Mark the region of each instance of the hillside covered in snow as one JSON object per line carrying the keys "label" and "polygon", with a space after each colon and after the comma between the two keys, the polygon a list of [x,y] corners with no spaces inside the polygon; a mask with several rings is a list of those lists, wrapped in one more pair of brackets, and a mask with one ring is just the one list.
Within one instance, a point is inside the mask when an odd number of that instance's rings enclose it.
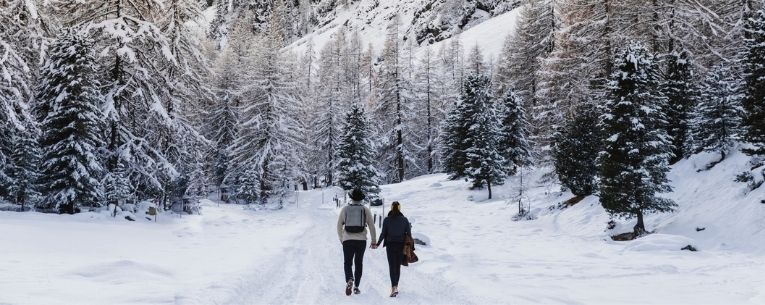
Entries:
{"label": "hillside covered in snow", "polygon": [[[382,196],[388,201],[399,200],[413,225],[413,235],[429,244],[417,248],[421,261],[403,270],[400,295],[396,303],[419,304],[673,304],[677,305],[760,304],[765,301],[761,275],[765,272],[764,224],[765,211],[761,205],[752,203],[765,195],[760,191],[748,193],[731,179],[737,174],[732,169],[745,164],[745,157],[737,154],[710,171],[688,174],[689,170],[705,166],[709,156],[695,156],[673,168],[671,176],[676,192],[670,196],[680,204],[675,213],[650,216],[647,220],[651,235],[629,242],[613,242],[608,236],[632,225],[618,220],[614,230],[607,230],[609,217],[593,196],[567,208],[559,207],[571,194],[560,192],[558,186],[530,182],[523,201],[530,203],[533,219],[516,221],[519,179],[513,179],[497,190],[497,199],[486,201],[486,191],[468,191],[466,182],[449,180],[443,175],[424,176],[401,184],[383,186]],[[103,213],[84,213],[73,217],[30,213],[0,212],[0,231],[16,233],[0,235],[5,250],[0,254],[0,268],[6,276],[0,283],[0,303],[9,304],[233,304],[387,304],[387,271],[384,250],[367,250],[362,296],[342,296],[342,252],[334,230],[338,210],[332,198],[345,195],[341,189],[323,189],[292,194],[282,211],[260,211],[204,200],[201,215],[160,215],[157,223],[140,217],[135,223]],[[372,207],[373,214],[383,214],[382,207]],[[698,252],[679,250],[692,244]],[[532,170],[527,177],[536,178],[540,172]],[[53,230],[66,233],[66,238],[49,232]]]}
{"label": "hillside covered in snow", "polygon": [[[580,304],[765,305],[765,2],[761,0],[135,0],[0,0],[0,233],[0,305],[175,304]],[[369,218],[362,207],[345,208],[350,194],[369,207],[376,228],[390,211],[391,246],[376,249],[363,231]],[[410,226],[420,260],[406,268],[398,286],[395,269],[411,250],[405,237]],[[366,252],[363,279],[342,268]],[[393,202],[398,201],[407,220],[396,214]]]}

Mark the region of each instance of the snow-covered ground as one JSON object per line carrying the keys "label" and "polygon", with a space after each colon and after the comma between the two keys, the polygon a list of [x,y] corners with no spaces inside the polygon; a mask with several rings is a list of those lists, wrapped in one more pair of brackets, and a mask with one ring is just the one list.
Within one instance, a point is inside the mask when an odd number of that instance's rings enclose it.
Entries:
{"label": "snow-covered ground", "polygon": [[[739,170],[746,167],[747,157],[737,153],[710,171],[695,173],[715,156],[700,155],[676,165],[671,175],[676,190],[670,196],[680,204],[677,213],[649,216],[647,226],[656,233],[631,242],[613,242],[608,234],[629,230],[631,222],[621,220],[614,231],[606,231],[607,215],[592,197],[564,210],[548,208],[570,197],[553,185],[538,184],[538,171],[525,176],[531,183],[524,199],[530,202],[535,220],[511,221],[517,210],[518,177],[497,189],[497,199],[487,202],[485,191],[468,191],[466,181],[447,181],[444,175],[425,176],[401,184],[382,187],[386,201],[399,200],[417,235],[431,244],[417,248],[421,261],[403,270],[400,298],[392,300],[387,297],[389,283],[384,250],[367,250],[361,296],[344,296],[341,247],[335,232],[337,210],[330,200],[336,190],[322,191],[300,192],[298,203],[277,211],[257,211],[205,201],[202,215],[177,218],[161,214],[158,224],[142,219],[133,223],[94,212],[71,216],[0,212],[0,304],[361,304],[722,304],[765,304],[765,205],[759,203],[763,190],[746,194],[744,185],[732,181]],[[687,244],[700,248],[698,252],[680,251]]]}

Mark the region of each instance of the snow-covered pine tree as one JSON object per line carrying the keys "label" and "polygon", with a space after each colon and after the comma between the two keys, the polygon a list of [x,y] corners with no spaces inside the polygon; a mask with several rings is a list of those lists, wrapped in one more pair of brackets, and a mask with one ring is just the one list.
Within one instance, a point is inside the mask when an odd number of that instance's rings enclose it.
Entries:
{"label": "snow-covered pine tree", "polygon": [[18,111],[26,108],[26,101],[31,92],[29,81],[25,75],[29,72],[29,68],[22,57],[16,51],[15,46],[10,44],[4,40],[4,37],[0,36],[0,198],[7,196],[12,181],[6,174],[11,163],[11,156],[13,152],[13,135],[25,129],[24,125],[28,120]]}
{"label": "snow-covered pine tree", "polygon": [[424,125],[422,119],[419,120],[422,127],[422,136],[425,146],[424,152],[420,155],[424,164],[425,173],[430,174],[434,173],[440,167],[438,163],[437,149],[440,145],[438,138],[438,128],[443,120],[443,106],[439,88],[443,86],[441,82],[442,79],[438,73],[435,60],[434,60],[431,48],[428,46],[421,57],[418,65],[418,69],[413,83],[417,96],[417,117],[424,118]]}
{"label": "snow-covered pine tree", "polygon": [[313,40],[308,40],[305,51],[300,58],[296,68],[293,72],[298,84],[297,89],[302,97],[302,105],[300,106],[296,115],[298,122],[305,131],[302,133],[300,142],[303,143],[305,151],[302,153],[305,164],[303,181],[302,182],[304,187],[317,187],[319,174],[322,166],[320,162],[325,156],[318,147],[314,137],[315,133],[313,129],[316,115],[318,111],[319,105],[316,101],[318,92],[321,87],[317,85],[318,63],[318,58],[314,48]]}
{"label": "snow-covered pine tree", "polygon": [[[532,119],[534,123],[533,138],[537,145],[535,151],[540,165],[547,166],[553,163],[552,149],[556,144],[554,137],[556,133],[565,123],[567,114],[571,112],[576,105],[583,103],[590,92],[590,85],[593,79],[592,75],[583,74],[584,60],[580,51],[567,30],[559,30],[557,43],[554,50],[541,61],[539,70],[537,74],[536,106],[532,107]],[[546,173],[542,180],[552,181],[552,173]]]}
{"label": "snow-covered pine tree", "polygon": [[[40,67],[47,55],[47,49],[51,39],[51,32],[56,30],[58,26],[55,16],[49,12],[54,5],[45,0],[7,0],[0,3],[0,24],[4,25],[0,29],[0,42],[4,41],[9,44],[12,51],[30,69],[22,76],[30,83],[36,82]],[[29,92],[19,88],[21,94],[27,94],[27,98],[31,97]]]}
{"label": "snow-covered pine tree", "polygon": [[128,4],[120,0],[85,0],[65,2],[67,24],[82,25],[88,36],[96,42],[97,66],[102,79],[104,97],[100,106],[106,123],[107,156],[105,166],[110,171],[115,169],[118,158],[127,164],[126,170],[140,199],[163,197],[167,199],[166,181],[177,176],[178,172],[166,155],[168,145],[161,142],[167,139],[167,129],[179,132],[179,119],[170,116],[164,102],[168,98],[165,87],[168,75],[164,69],[178,62],[178,58],[170,50],[173,44],[161,29],[160,17],[164,15],[163,6],[152,0],[134,0]]}
{"label": "snow-covered pine tree", "polygon": [[556,173],[562,185],[577,196],[587,196],[593,194],[597,188],[596,178],[598,174],[597,154],[602,150],[602,139],[599,127],[599,118],[600,114],[595,106],[588,102],[577,107],[574,115],[569,116],[564,125],[556,134],[554,139],[555,145],[552,150],[552,154]]}
{"label": "snow-covered pine tree", "polygon": [[467,151],[474,146],[471,137],[470,129],[475,124],[474,121],[480,116],[479,112],[486,111],[475,104],[492,105],[489,100],[492,93],[482,86],[489,84],[488,77],[479,75],[471,75],[465,83],[463,87],[463,91],[460,97],[460,102],[450,110],[443,124],[440,136],[439,135],[442,145],[440,149],[441,161],[444,167],[444,171],[449,175],[450,179],[456,180],[468,176],[468,161]]}
{"label": "snow-covered pine tree", "polygon": [[36,80],[41,60],[44,56],[49,40],[47,36],[48,20],[41,10],[40,2],[36,0],[9,0],[0,3],[0,56],[0,199],[8,195],[9,189],[13,183],[19,183],[6,175],[10,171],[18,171],[18,166],[12,158],[14,151],[18,151],[14,142],[20,134],[27,134],[27,127],[35,125],[34,120],[30,112],[30,106],[34,105],[32,88]]}
{"label": "snow-covered pine tree", "polygon": [[77,213],[81,207],[96,207],[101,206],[102,187],[99,179],[103,169],[98,156],[98,147],[103,143],[101,138],[102,112],[97,108],[102,97],[100,93],[92,40],[68,31],[51,48],[50,57],[41,73],[41,83],[38,89],[38,99],[52,106],[42,123],[42,132],[41,143],[43,154],[39,184],[44,198],[38,205],[42,209],[48,210],[55,209],[62,213]]}
{"label": "snow-covered pine tree", "polygon": [[9,190],[9,197],[13,203],[20,205],[22,211],[26,210],[26,207],[35,203],[39,196],[38,187],[36,184],[39,176],[39,162],[41,157],[38,139],[39,139],[39,132],[36,123],[27,123],[24,130],[18,130],[11,136],[12,146],[12,150],[7,169],[7,175],[10,179]]}
{"label": "snow-covered pine tree", "polygon": [[480,48],[478,44],[476,44],[471,49],[467,59],[465,68],[467,73],[470,75],[491,75],[488,72],[488,68],[484,60],[484,58]]}
{"label": "snow-covered pine tree", "polygon": [[699,102],[695,110],[695,116],[692,121],[694,146],[696,151],[710,151],[720,153],[722,161],[734,146],[740,132],[741,117],[743,112],[741,105],[741,81],[732,71],[728,64],[721,63],[712,68],[707,74],[701,86]]}
{"label": "snow-covered pine tree", "polygon": [[343,131],[337,151],[338,165],[338,185],[345,190],[361,189],[367,196],[371,200],[377,198],[380,191],[378,172],[374,165],[374,157],[371,144],[369,123],[364,110],[360,105],[354,104],[346,115]]}
{"label": "snow-covered pine tree", "polygon": [[238,136],[239,116],[239,104],[241,100],[243,77],[241,70],[243,58],[233,48],[233,44],[229,44],[223,51],[216,63],[216,70],[214,82],[215,86],[216,99],[211,105],[208,137],[213,142],[213,184],[222,188],[225,179],[230,173],[230,147]]}
{"label": "snow-covered pine tree", "polygon": [[703,68],[731,55],[729,51],[731,47],[728,39],[736,39],[736,31],[731,31],[730,27],[738,22],[729,18],[729,8],[734,5],[740,8],[741,4],[751,0],[740,1],[732,0],[721,1],[717,0],[675,0],[671,1],[657,1],[655,7],[659,22],[654,27],[659,35],[658,39],[663,46],[659,49],[663,53],[670,53],[675,50],[684,50],[693,55],[694,66],[699,65]]}
{"label": "snow-covered pine tree", "polygon": [[361,70],[362,78],[365,83],[363,84],[362,95],[366,97],[366,103],[373,97],[374,88],[374,84],[376,80],[375,67],[375,53],[374,48],[372,43],[369,43],[361,58]]}
{"label": "snow-covered pine tree", "polygon": [[276,31],[271,31],[262,40],[255,53],[253,83],[245,94],[241,114],[241,124],[239,134],[232,147],[232,165],[241,173],[241,177],[235,177],[239,182],[239,188],[247,193],[248,200],[253,199],[252,192],[257,191],[257,199],[264,205],[274,198],[280,198],[278,205],[282,203],[281,198],[287,185],[287,180],[295,177],[296,173],[293,165],[297,163],[299,132],[294,118],[296,102],[292,89],[297,85],[288,77],[283,60],[279,53],[283,40]]}
{"label": "snow-covered pine tree", "polygon": [[760,9],[755,13],[753,17],[747,21],[745,28],[745,33],[749,35],[746,41],[747,47],[742,62],[744,71],[745,82],[744,86],[742,104],[745,111],[742,122],[743,132],[743,139],[754,146],[751,148],[746,148],[744,151],[749,154],[758,155],[765,155],[765,9]]}
{"label": "snow-covered pine tree", "polygon": [[463,50],[458,37],[453,39],[447,44],[443,44],[436,57],[436,74],[440,76],[441,81],[437,85],[436,92],[440,99],[442,107],[441,109],[442,113],[441,122],[436,126],[439,130],[437,138],[436,154],[438,155],[438,170],[456,174],[454,178],[464,176],[464,160],[447,165],[444,161],[453,157],[460,159],[459,154],[447,157],[442,153],[449,152],[456,152],[455,142],[446,143],[451,140],[448,135],[452,135],[458,132],[455,128],[458,120],[461,115],[457,110],[463,88],[461,79],[462,71],[462,58]]}
{"label": "snow-covered pine tree", "polygon": [[558,1],[548,0],[529,0],[522,5],[516,32],[511,35],[505,45],[497,70],[497,89],[502,90],[513,88],[518,96],[525,102],[530,120],[534,122],[531,137],[536,145],[534,154],[538,156],[537,162],[544,165],[550,165],[550,151],[552,134],[554,129],[561,124],[559,112],[565,111],[561,100],[549,92],[557,89],[564,90],[569,88],[556,82],[565,82],[570,78],[550,79],[550,73],[545,74],[543,70],[551,70],[542,64],[550,65],[546,60],[557,47],[556,33],[560,25],[559,16]]}
{"label": "snow-covered pine tree", "polygon": [[345,42],[343,37],[338,35],[323,47],[320,53],[317,75],[318,83],[323,85],[316,88],[316,102],[313,110],[314,114],[312,119],[313,125],[311,146],[313,147],[312,160],[318,167],[315,174],[323,178],[324,185],[334,185],[336,178],[336,151],[339,140],[341,124],[341,115],[348,97],[344,90],[342,75],[338,68],[342,61],[342,52]]}
{"label": "snow-covered pine tree", "polygon": [[185,196],[190,196],[198,199],[201,198],[207,198],[210,192],[210,188],[211,184],[209,180],[209,175],[206,171],[204,156],[200,151],[196,151],[192,159],[193,164],[191,164],[189,173],[187,176],[187,181],[188,181],[185,192]]}
{"label": "snow-covered pine tree", "polygon": [[508,89],[505,93],[501,100],[497,101],[497,110],[501,125],[501,137],[497,144],[500,152],[506,162],[505,167],[510,175],[514,175],[520,167],[531,165],[531,145],[529,141],[529,123],[526,118],[524,103],[515,93],[512,89]]}
{"label": "snow-covered pine tree", "polygon": [[[724,35],[715,40],[718,49],[713,53],[721,55],[725,60],[740,60],[742,55],[745,54],[748,44],[741,42],[751,38],[751,34],[747,30],[749,20],[753,17],[757,10],[763,6],[762,1],[756,0],[728,1],[717,1],[709,0],[706,7],[712,7],[719,15],[722,22],[719,24],[724,27]],[[734,71],[741,73],[738,69],[744,67],[733,67]]]}
{"label": "snow-covered pine tree", "polygon": [[667,175],[669,168],[668,161],[672,154],[670,139],[662,127],[666,124],[665,114],[661,111],[666,103],[666,99],[659,90],[659,81],[655,59],[645,47],[637,42],[628,47],[617,57],[616,68],[611,80],[611,94],[604,106],[602,120],[605,141],[603,150],[600,154],[599,165],[601,175],[600,202],[607,212],[613,215],[638,219],[634,229],[634,235],[639,236],[645,233],[644,214],[652,212],[671,212],[676,204],[671,200],[656,195],[671,191]]}
{"label": "snow-covered pine tree", "polygon": [[555,1],[549,0],[530,0],[524,2],[520,9],[520,14],[516,31],[511,36],[507,37],[497,68],[497,80],[498,92],[504,92],[509,88],[513,88],[521,99],[534,108],[537,104],[537,92],[539,84],[537,74],[540,69],[540,63],[553,49],[555,45],[554,33],[558,27],[555,9]]}
{"label": "snow-covered pine tree", "polygon": [[[188,176],[196,169],[188,165],[194,163],[196,154],[212,145],[198,132],[203,125],[203,120],[210,116],[203,105],[208,101],[213,100],[213,92],[205,81],[205,76],[210,73],[197,36],[190,26],[196,22],[201,14],[200,2],[193,0],[169,0],[165,2],[162,18],[157,22],[163,34],[167,37],[169,52],[172,60],[166,61],[160,70],[164,75],[157,79],[162,82],[155,85],[156,90],[163,96],[161,109],[150,112],[161,125],[157,126],[157,136],[161,153],[180,174],[176,177],[162,175],[165,193],[180,193],[188,187],[176,180],[181,176]],[[177,186],[180,190],[171,190]]]}
{"label": "snow-covered pine tree", "polygon": [[291,132],[293,134],[291,142],[292,151],[289,151],[290,155],[289,162],[290,172],[287,177],[290,188],[299,183],[306,182],[309,178],[310,168],[307,156],[311,154],[313,147],[307,142],[310,142],[310,133],[308,132],[311,128],[309,114],[305,113],[311,110],[310,103],[312,102],[310,92],[307,92],[303,87],[299,85],[304,80],[300,71],[300,60],[297,54],[293,52],[288,52],[282,55],[279,63],[287,88],[285,93],[292,98],[291,104],[287,106]]}
{"label": "snow-covered pine tree", "polygon": [[227,43],[215,63],[214,76],[214,90],[216,98],[211,104],[208,133],[207,137],[213,142],[213,183],[219,187],[226,187],[231,195],[235,194],[239,177],[247,169],[232,163],[232,151],[234,142],[239,136],[239,127],[241,123],[241,110],[245,103],[245,95],[252,78],[253,57],[254,49],[249,26],[244,20],[232,24],[231,32],[227,37]]}
{"label": "snow-covered pine tree", "polygon": [[503,157],[500,151],[500,142],[503,136],[502,125],[496,110],[491,92],[491,85],[488,77],[480,75],[469,75],[466,80],[465,86],[467,98],[462,102],[472,108],[469,114],[465,117],[467,130],[464,141],[467,147],[464,151],[465,157],[465,175],[472,180],[473,188],[481,188],[486,184],[489,194],[488,198],[492,200],[492,186],[502,184],[508,171],[506,166],[507,162]]}
{"label": "snow-covered pine tree", "polygon": [[668,122],[667,129],[668,135],[672,138],[673,156],[670,160],[671,165],[690,155],[692,147],[690,136],[690,120],[691,112],[697,102],[698,92],[695,87],[692,67],[692,63],[687,52],[683,51],[680,52],[674,51],[666,56],[666,74],[661,85],[661,90],[668,100],[664,113],[666,113]]}
{"label": "snow-covered pine tree", "polygon": [[254,168],[238,169],[236,176],[232,176],[226,181],[230,181],[227,184],[231,187],[230,192],[232,197],[236,203],[251,204],[257,203],[261,192],[259,180],[259,169],[253,167],[256,165],[247,165]]}
{"label": "snow-covered pine tree", "polygon": [[106,173],[103,182],[103,198],[106,204],[111,204],[118,205],[122,202],[128,203],[133,202],[134,196],[134,190],[132,190],[131,182],[126,169],[127,165],[122,160],[118,160],[116,168],[112,171]]}
{"label": "snow-covered pine tree", "polygon": [[440,150],[441,163],[445,173],[449,174],[449,179],[456,180],[461,178],[466,175],[465,163],[467,162],[465,152],[467,148],[465,140],[468,127],[466,120],[467,111],[472,110],[469,104],[470,101],[465,92],[461,97],[462,100],[449,111],[441,129],[439,137],[441,143]]}
{"label": "snow-covered pine tree", "polygon": [[395,16],[390,24],[382,53],[382,60],[378,93],[374,110],[374,120],[379,123],[378,131],[381,145],[379,161],[380,167],[378,167],[389,182],[403,182],[407,177],[407,168],[411,166],[417,152],[412,151],[414,132],[407,126],[412,110],[413,95],[411,81],[406,72],[405,49],[400,42],[399,33],[399,17]]}
{"label": "snow-covered pine tree", "polygon": [[[464,70],[463,66],[464,62],[464,50],[458,35],[456,36],[447,44],[444,44],[441,48],[438,56],[440,60],[439,65],[440,74],[446,78],[443,96],[448,96],[452,97],[452,102],[456,102],[463,87],[464,74]],[[444,104],[450,104],[448,102]]]}

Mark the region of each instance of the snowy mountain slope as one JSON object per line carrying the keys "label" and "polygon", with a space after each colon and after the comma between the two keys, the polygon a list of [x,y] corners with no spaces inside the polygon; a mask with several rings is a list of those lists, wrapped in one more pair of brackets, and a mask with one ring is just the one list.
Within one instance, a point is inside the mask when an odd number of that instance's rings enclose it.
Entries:
{"label": "snowy mountain slope", "polygon": [[[675,236],[663,246],[670,250],[690,244],[701,250],[732,251],[760,254],[765,254],[765,210],[765,205],[759,202],[765,198],[765,190],[761,188],[747,193],[747,186],[743,183],[735,182],[736,175],[749,167],[748,162],[751,158],[736,150],[726,160],[707,171],[697,172],[719,158],[718,154],[702,153],[681,161],[674,165],[669,176],[674,191],[665,195],[679,205],[674,213],[648,215],[646,219],[648,229],[663,234]],[[546,209],[550,206],[566,200],[572,196],[568,193],[560,194],[556,185],[549,190],[537,187],[537,191],[531,188],[529,200],[539,216],[540,222],[553,218],[561,230],[580,236],[586,236],[607,239],[609,235],[631,231],[635,220],[617,220],[617,227],[606,232],[606,223],[609,219],[600,206],[597,197],[591,196],[572,207],[562,211]],[[639,244],[655,238],[649,237],[631,243]],[[510,184],[516,183],[516,177]]]}
{"label": "snowy mountain slope", "polygon": [[[594,196],[564,210],[549,208],[569,198],[570,194],[559,192],[556,184],[538,184],[539,170],[525,177],[532,182],[524,196],[537,219],[528,221],[510,221],[517,211],[518,177],[514,177],[498,190],[499,200],[485,201],[486,191],[468,191],[469,183],[460,181],[446,181],[443,175],[426,176],[398,185],[384,186],[385,199],[401,201],[406,215],[414,221],[414,231],[427,237],[433,245],[422,250],[420,268],[464,286],[472,295],[482,295],[495,302],[517,304],[760,304],[765,302],[765,290],[762,275],[765,270],[765,205],[758,203],[765,195],[762,189],[744,195],[745,184],[732,182],[739,170],[747,167],[748,156],[736,153],[710,171],[697,173],[695,169],[703,167],[715,157],[705,154],[695,156],[676,165],[671,174],[675,191],[669,196],[680,205],[675,213],[648,216],[646,220],[649,229],[655,233],[631,242],[611,242],[610,235],[632,230],[633,221],[618,220],[616,228],[610,231],[605,228],[609,218]],[[686,245],[694,245],[700,252],[680,251]],[[697,233],[697,227],[706,229]]]}
{"label": "snowy mountain slope", "polygon": [[[371,1],[363,1],[355,2],[347,7],[338,7],[332,20],[314,30],[310,33],[290,44],[286,49],[302,55],[308,42],[313,41],[315,50],[320,50],[332,37],[338,31],[342,29],[352,34],[357,30],[365,47],[368,43],[378,52],[382,49],[387,33],[387,28],[397,13],[400,19],[400,35],[408,40],[414,39],[418,41],[416,37],[418,8],[422,6],[422,1],[382,1],[377,5]],[[432,45],[434,50],[438,50],[442,46],[458,36],[463,45],[466,54],[472,46],[478,44],[487,58],[496,57],[499,53],[506,37],[514,31],[519,9],[503,9],[501,13],[495,15],[479,12],[474,19],[462,29],[452,29],[453,33],[438,40],[430,40],[414,44],[422,46]]]}

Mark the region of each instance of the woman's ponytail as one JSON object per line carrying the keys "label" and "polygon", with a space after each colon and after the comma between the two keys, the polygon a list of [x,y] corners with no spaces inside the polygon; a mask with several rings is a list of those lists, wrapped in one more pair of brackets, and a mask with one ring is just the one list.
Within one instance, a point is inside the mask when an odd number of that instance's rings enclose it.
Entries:
{"label": "woman's ponytail", "polygon": [[401,211],[400,204],[398,201],[394,201],[392,204],[391,209],[388,215],[391,216],[401,216],[403,215]]}

